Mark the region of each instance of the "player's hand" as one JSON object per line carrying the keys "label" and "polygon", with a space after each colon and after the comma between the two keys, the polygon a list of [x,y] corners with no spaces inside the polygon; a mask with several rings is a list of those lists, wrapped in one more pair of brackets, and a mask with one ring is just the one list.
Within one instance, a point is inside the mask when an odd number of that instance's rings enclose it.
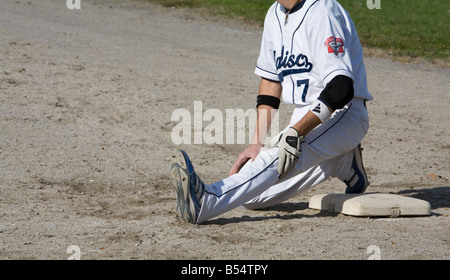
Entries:
{"label": "player's hand", "polygon": [[242,152],[241,152],[236,161],[233,165],[230,171],[229,176],[230,176],[239,172],[242,167],[244,166],[247,161],[251,159],[253,162],[259,153],[261,149],[264,146],[261,144],[251,144]]}
{"label": "player's hand", "polygon": [[297,130],[291,127],[286,132],[282,134],[280,141],[278,145],[279,149],[278,154],[279,152],[279,158],[278,169],[279,179],[283,179],[292,169],[295,165],[300,155],[301,151],[301,143],[304,137],[303,136],[299,136]]}

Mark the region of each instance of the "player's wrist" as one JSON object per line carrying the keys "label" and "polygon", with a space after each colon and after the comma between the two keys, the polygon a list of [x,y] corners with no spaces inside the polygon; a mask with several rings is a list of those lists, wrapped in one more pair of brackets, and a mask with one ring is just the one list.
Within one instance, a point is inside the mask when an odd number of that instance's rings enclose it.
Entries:
{"label": "player's wrist", "polygon": [[301,136],[301,134],[298,128],[297,129],[295,125],[289,128],[296,130],[294,131],[297,132],[298,136]]}
{"label": "player's wrist", "polygon": [[249,144],[252,146],[259,147],[263,147],[264,145],[264,141],[262,141],[259,139],[253,139],[251,143]]}
{"label": "player's wrist", "polygon": [[325,122],[331,117],[332,113],[326,104],[322,101],[318,99],[319,100],[314,101],[310,107],[310,111],[320,119],[321,123],[323,123]]}

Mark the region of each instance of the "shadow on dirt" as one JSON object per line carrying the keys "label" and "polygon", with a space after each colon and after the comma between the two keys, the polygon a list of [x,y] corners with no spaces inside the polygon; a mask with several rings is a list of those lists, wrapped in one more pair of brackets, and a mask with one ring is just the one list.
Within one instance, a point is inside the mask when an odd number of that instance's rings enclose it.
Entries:
{"label": "shadow on dirt", "polygon": [[450,186],[442,186],[440,187],[428,188],[416,189],[412,189],[400,191],[397,194],[424,200],[430,203],[432,209],[445,208],[450,208]]}
{"label": "shadow on dirt", "polygon": [[[245,222],[253,222],[276,219],[283,220],[299,219],[330,216],[336,216],[340,213],[333,213],[326,211],[314,211],[314,213],[309,213],[297,212],[300,211],[305,211],[310,208],[308,208],[308,202],[286,202],[277,205],[261,209],[255,210],[251,210],[257,213],[261,213],[261,216],[254,217],[256,216],[251,217],[246,215],[238,217],[230,218],[219,218],[204,222],[203,224],[217,224],[222,225],[234,223]],[[266,214],[272,212],[270,215]],[[273,213],[274,211],[279,213]]]}

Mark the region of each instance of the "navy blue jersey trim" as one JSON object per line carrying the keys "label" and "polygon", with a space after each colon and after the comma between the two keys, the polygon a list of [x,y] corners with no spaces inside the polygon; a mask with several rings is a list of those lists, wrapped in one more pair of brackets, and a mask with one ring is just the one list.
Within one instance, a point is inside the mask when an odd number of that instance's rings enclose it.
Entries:
{"label": "navy blue jersey trim", "polygon": [[344,71],[349,73],[353,75],[353,73],[347,69],[337,69],[335,70],[334,70],[329,73],[325,76],[323,80],[326,80],[328,77],[329,76],[333,73],[337,71]]}
{"label": "navy blue jersey trim", "polygon": [[226,191],[220,194],[219,194],[212,192],[206,190],[206,188],[205,188],[205,192],[209,194],[214,195],[217,197],[220,197],[244,185],[248,182],[252,180],[258,176],[266,170],[279,159],[278,158],[277,156],[271,163],[266,166],[259,172],[247,180],[242,183],[238,184],[237,186],[233,187]]}
{"label": "navy blue jersey trim", "polygon": [[296,86],[294,82],[294,81],[290,75],[289,79],[290,78],[293,85],[292,94],[292,103],[295,104],[296,104],[295,101],[295,90]]}
{"label": "navy blue jersey trim", "polygon": [[308,143],[309,146],[311,144],[332,128],[344,117],[352,106],[352,103],[350,103],[350,104],[346,110],[338,120],[332,125],[328,128],[315,138]]}
{"label": "navy blue jersey trim", "polygon": [[256,66],[256,68],[260,70],[268,73],[272,75],[277,76],[277,74],[266,70],[261,68],[262,67]]}
{"label": "navy blue jersey trim", "polygon": [[292,9],[290,13],[292,14],[296,12],[301,9],[306,1],[304,1],[306,0],[302,1],[299,3],[294,7]]}
{"label": "navy blue jersey trim", "polygon": [[[291,46],[291,53],[293,52],[294,38],[295,34],[298,30],[302,24],[307,14],[311,7],[317,3],[319,1],[317,0],[315,2],[310,5],[306,11],[304,16],[301,21],[299,25],[293,33],[292,37]],[[301,1],[304,2],[306,1]]]}
{"label": "navy blue jersey trim", "polygon": [[[279,3],[276,4],[275,13],[276,17],[278,22],[281,35],[282,35],[283,35],[282,26],[280,20],[278,16],[277,10],[278,10]],[[282,37],[284,36],[280,36]]]}

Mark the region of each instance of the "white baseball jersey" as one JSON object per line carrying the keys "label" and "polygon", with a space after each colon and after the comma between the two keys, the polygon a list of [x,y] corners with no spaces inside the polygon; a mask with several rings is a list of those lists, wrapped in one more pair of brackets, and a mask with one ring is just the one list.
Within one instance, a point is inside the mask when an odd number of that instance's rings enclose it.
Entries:
{"label": "white baseball jersey", "polygon": [[276,2],[271,7],[266,16],[260,54],[255,72],[260,77],[282,82],[282,99],[285,103],[303,106],[309,105],[316,100],[328,82],[338,75],[346,75],[354,80],[354,97],[369,100],[373,99],[367,88],[366,76],[362,48],[352,20],[340,4],[334,0],[303,0],[291,11],[285,23],[286,16],[284,7]]}

